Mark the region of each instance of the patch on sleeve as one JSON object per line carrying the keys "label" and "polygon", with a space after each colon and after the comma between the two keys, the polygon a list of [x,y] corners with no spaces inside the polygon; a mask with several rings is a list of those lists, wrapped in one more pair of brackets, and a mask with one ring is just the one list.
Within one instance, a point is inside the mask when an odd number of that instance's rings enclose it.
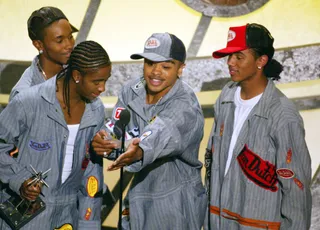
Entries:
{"label": "patch on sleeve", "polygon": [[85,170],[86,169],[88,165],[90,160],[89,145],[90,144],[86,144],[85,156],[82,162],[82,170]]}
{"label": "patch on sleeve", "polygon": [[289,179],[293,178],[295,174],[294,173],[293,171],[287,168],[280,168],[276,170],[277,173],[279,177],[280,177],[284,179]]}
{"label": "patch on sleeve", "polygon": [[152,124],[156,118],[156,116],[152,117],[149,121],[149,124]]}
{"label": "patch on sleeve", "polygon": [[223,136],[224,128],[224,124],[221,124],[220,128],[220,132],[219,135],[222,136]]}
{"label": "patch on sleeve", "polygon": [[37,151],[45,151],[51,148],[51,144],[47,142],[44,142],[40,143],[30,140],[29,142],[29,146],[33,149]]}
{"label": "patch on sleeve", "polygon": [[88,179],[87,184],[87,192],[90,198],[91,197],[93,198],[98,191],[98,181],[96,177],[92,176],[91,175]]}
{"label": "patch on sleeve", "polygon": [[302,190],[304,189],[304,186],[300,180],[295,177],[294,179],[293,179],[297,186]]}
{"label": "patch on sleeve", "polygon": [[140,138],[140,141],[142,141],[153,133],[152,132],[151,130],[149,131],[147,131],[142,134]]}
{"label": "patch on sleeve", "polygon": [[120,119],[120,115],[122,111],[122,110],[126,109],[122,107],[118,107],[115,109],[114,118],[115,120],[119,120]]}
{"label": "patch on sleeve", "polygon": [[287,153],[286,161],[288,165],[289,164],[290,164],[292,160],[292,151],[290,148]]}
{"label": "patch on sleeve", "polygon": [[91,216],[92,212],[92,209],[91,208],[87,208],[86,213],[84,218],[86,219],[84,220],[89,220]]}
{"label": "patch on sleeve", "polygon": [[59,227],[54,229],[55,230],[73,230],[73,226],[71,224],[67,223],[68,224],[63,224],[63,225]]}
{"label": "patch on sleeve", "polygon": [[253,152],[245,145],[245,146],[237,158],[239,164],[247,178],[257,185],[264,189],[269,190],[272,192],[275,192],[279,189],[276,185],[278,181],[277,179],[276,168],[273,164],[267,161],[262,159],[260,156]]}

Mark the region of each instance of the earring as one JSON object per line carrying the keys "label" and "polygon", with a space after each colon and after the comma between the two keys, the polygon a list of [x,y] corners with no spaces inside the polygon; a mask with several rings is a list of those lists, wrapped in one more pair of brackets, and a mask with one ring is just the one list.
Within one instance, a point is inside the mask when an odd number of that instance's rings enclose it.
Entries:
{"label": "earring", "polygon": [[39,50],[39,54],[43,54],[43,50]]}
{"label": "earring", "polygon": [[261,70],[263,68],[260,66],[256,67]]}
{"label": "earring", "polygon": [[79,82],[79,80],[76,80],[75,83],[78,84]]}

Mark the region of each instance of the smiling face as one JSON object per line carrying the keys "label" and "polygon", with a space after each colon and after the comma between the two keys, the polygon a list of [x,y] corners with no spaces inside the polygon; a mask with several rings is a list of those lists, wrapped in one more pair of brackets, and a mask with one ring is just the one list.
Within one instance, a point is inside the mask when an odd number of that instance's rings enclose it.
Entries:
{"label": "smiling face", "polygon": [[43,34],[43,40],[36,40],[32,42],[38,50],[43,50],[43,57],[52,63],[62,65],[66,64],[69,59],[72,50],[75,43],[72,33],[72,30],[69,22],[65,19],[61,19],[54,22],[44,29]]}
{"label": "smiling face", "polygon": [[148,102],[153,103],[152,101],[157,101],[163,96],[168,93],[175,83],[178,78],[182,73],[182,71],[185,65],[179,61],[175,60],[168,61],[162,62],[154,62],[145,58],[144,63],[144,78],[146,82],[147,86],[147,95],[151,96],[152,100]]}
{"label": "smiling face", "polygon": [[257,59],[254,54],[251,50],[247,49],[239,52],[234,53],[229,55],[227,63],[229,68],[230,76],[231,74],[231,79],[236,82],[240,82],[249,81],[253,79],[257,76],[258,66],[262,66],[260,65],[259,64],[259,58]]}
{"label": "smiling face", "polygon": [[74,73],[76,76],[75,81],[79,81],[80,82],[76,84],[76,90],[77,94],[81,96],[81,97],[91,101],[92,100],[99,96],[101,93],[105,91],[105,86],[106,82],[110,76],[111,74],[111,65],[101,67],[97,69],[98,70],[93,72],[91,71],[86,71],[88,72],[82,74],[78,71],[75,70]]}

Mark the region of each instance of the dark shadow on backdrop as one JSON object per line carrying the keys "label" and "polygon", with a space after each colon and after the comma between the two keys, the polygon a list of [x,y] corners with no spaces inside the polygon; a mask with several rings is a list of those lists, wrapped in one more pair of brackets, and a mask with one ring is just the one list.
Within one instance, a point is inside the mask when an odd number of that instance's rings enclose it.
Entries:
{"label": "dark shadow on backdrop", "polygon": [[28,66],[32,63],[28,62],[12,62],[14,63],[9,63],[1,70],[0,68],[0,93],[3,94],[10,94],[11,90],[20,78],[23,73]]}

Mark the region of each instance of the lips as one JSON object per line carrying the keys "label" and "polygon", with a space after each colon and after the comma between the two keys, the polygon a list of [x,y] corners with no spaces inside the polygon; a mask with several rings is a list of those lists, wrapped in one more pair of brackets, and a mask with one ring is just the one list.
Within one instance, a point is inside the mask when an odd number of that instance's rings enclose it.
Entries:
{"label": "lips", "polygon": [[149,80],[150,84],[154,86],[158,86],[162,84],[163,80],[153,78],[149,78]]}
{"label": "lips", "polygon": [[231,76],[235,74],[237,71],[237,70],[229,68],[229,72]]}

